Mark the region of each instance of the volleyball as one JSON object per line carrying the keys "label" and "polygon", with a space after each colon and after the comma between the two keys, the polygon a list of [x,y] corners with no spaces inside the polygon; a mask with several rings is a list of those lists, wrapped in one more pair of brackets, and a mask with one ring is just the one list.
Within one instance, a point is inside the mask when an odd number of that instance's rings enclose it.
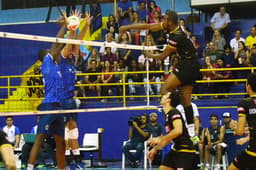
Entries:
{"label": "volleyball", "polygon": [[79,27],[80,23],[80,19],[76,16],[69,16],[67,20],[67,27],[69,30],[74,31]]}

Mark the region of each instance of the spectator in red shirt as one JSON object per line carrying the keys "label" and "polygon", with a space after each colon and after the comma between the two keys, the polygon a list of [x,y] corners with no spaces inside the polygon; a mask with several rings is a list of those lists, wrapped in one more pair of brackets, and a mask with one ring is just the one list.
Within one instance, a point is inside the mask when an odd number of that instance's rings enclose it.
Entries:
{"label": "spectator in red shirt", "polygon": [[[114,71],[112,68],[109,60],[106,60],[104,63],[104,67],[102,72],[105,73],[110,73],[108,74],[103,74],[101,77],[101,79],[102,83],[106,84],[109,83],[113,83],[114,77],[115,76],[111,73]],[[107,95],[111,96],[112,94],[112,87],[110,86],[102,86],[102,96],[107,96]],[[101,102],[106,102],[106,99],[102,99]]]}

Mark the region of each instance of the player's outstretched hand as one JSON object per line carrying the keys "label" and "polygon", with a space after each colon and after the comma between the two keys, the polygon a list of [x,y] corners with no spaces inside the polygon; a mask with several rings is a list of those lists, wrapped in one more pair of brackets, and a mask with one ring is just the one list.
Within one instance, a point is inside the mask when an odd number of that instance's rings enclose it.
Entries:
{"label": "player's outstretched hand", "polygon": [[123,33],[129,30],[128,27],[129,26],[124,26],[126,25],[122,26],[119,28],[119,32],[122,33]]}
{"label": "player's outstretched hand", "polygon": [[57,23],[61,26],[66,26],[67,24],[67,17],[66,12],[62,10],[61,12],[61,16],[59,16],[58,20],[57,18]]}

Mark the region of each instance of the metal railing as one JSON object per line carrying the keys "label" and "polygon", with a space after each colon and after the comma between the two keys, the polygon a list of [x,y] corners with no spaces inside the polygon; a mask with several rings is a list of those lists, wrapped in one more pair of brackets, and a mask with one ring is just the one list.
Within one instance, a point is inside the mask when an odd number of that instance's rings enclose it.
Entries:
{"label": "metal railing", "polygon": [[[24,83],[24,79],[34,78],[39,79],[43,76],[39,75],[11,75],[9,76],[0,76],[0,80],[6,81],[8,85],[4,86],[0,86],[0,90],[7,89],[7,98],[1,98],[0,96],[0,101],[5,101],[3,102],[10,101],[25,100],[33,102],[34,101],[40,102],[43,98],[43,97],[26,96],[26,91],[29,89],[33,91],[42,90],[44,85],[29,85]],[[141,85],[150,84],[148,85],[157,84],[161,84],[164,82],[133,82],[131,83],[127,82],[126,77],[129,74],[146,74],[146,71],[139,71],[135,72],[118,72],[96,73],[80,73],[76,75],[79,76],[102,75],[107,74],[121,75],[121,82],[113,83],[106,83],[86,84],[82,83],[76,84],[77,87],[98,86],[117,86],[122,87],[122,95],[118,96],[96,96],[76,97],[79,99],[100,99],[117,98],[122,99],[124,108],[127,104],[127,98],[131,97],[136,98],[147,98],[147,95],[134,95],[132,96],[127,93],[127,86],[132,85]],[[243,67],[241,68],[223,68],[205,69],[201,69],[202,72],[207,71],[249,71],[254,72],[256,67]],[[246,82],[246,79],[226,79],[224,80],[197,80],[196,83],[217,83],[238,82]],[[247,93],[241,92],[235,93],[213,93],[197,94],[193,94],[193,96],[227,96],[244,95]],[[12,91],[16,90],[21,89],[25,90],[25,94],[22,94],[23,96],[12,97]],[[21,85],[12,85],[11,80],[14,79],[20,78],[22,82]],[[149,71],[149,74],[153,74],[160,73],[167,74],[163,71]],[[160,95],[151,95],[148,97],[160,97]],[[5,91],[1,93],[6,93]],[[234,107],[233,105],[229,107]]]}

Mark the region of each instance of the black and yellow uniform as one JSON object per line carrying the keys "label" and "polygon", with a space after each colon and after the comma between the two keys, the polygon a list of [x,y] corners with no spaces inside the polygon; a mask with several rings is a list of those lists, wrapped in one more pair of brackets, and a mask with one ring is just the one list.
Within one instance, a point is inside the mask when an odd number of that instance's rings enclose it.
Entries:
{"label": "black and yellow uniform", "polygon": [[[196,53],[196,50],[192,42],[182,30],[179,26],[178,27],[173,30],[174,31],[169,32],[167,42],[169,48],[175,48],[180,58],[180,60],[177,67],[173,72],[182,83],[182,85],[193,85],[197,79],[200,79],[200,64],[198,61],[198,57]],[[163,29],[163,25],[162,23],[162,27]]]}
{"label": "black and yellow uniform", "polygon": [[183,130],[182,134],[174,139],[173,138],[174,145],[171,151],[166,155],[162,164],[163,165],[168,167],[177,168],[184,168],[184,170],[188,170],[192,169],[193,162],[195,158],[195,152],[196,152],[193,146],[193,144],[187,131],[184,120],[183,121],[181,113],[177,110],[172,108],[166,116],[165,121],[165,128],[167,133],[168,133],[174,128],[173,123],[177,120],[181,120],[182,122],[182,126]]}
{"label": "black and yellow uniform", "polygon": [[0,148],[5,147],[12,147],[11,143],[9,142],[7,138],[7,134],[1,130],[0,131]]}
{"label": "black and yellow uniform", "polygon": [[256,96],[253,97],[244,99],[243,100],[239,102],[237,110],[238,110],[238,117],[245,116],[249,127],[250,137],[249,144],[245,151],[235,158],[234,162],[233,162],[236,167],[243,170],[245,169],[248,170],[256,170],[256,124]]}

